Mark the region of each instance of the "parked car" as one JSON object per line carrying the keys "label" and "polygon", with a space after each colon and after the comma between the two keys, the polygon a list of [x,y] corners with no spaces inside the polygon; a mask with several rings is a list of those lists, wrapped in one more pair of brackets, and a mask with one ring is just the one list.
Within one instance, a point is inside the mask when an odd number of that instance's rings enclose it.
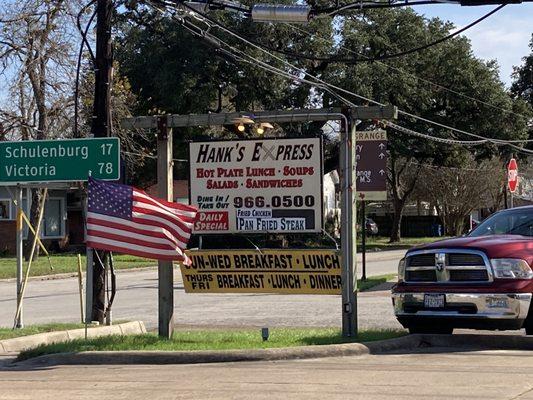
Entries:
{"label": "parked car", "polygon": [[[365,228],[367,236],[377,235],[378,231],[378,227],[376,223],[370,218],[366,217],[368,218],[365,218]],[[357,231],[360,232],[362,226],[358,223],[356,226]]]}
{"label": "parked car", "polygon": [[376,223],[370,218],[366,218],[365,221],[365,228],[368,235],[377,235],[378,233],[378,227]]}
{"label": "parked car", "polygon": [[533,284],[533,206],[528,206],[498,212],[485,220],[466,236],[437,242],[412,248],[400,262],[398,283],[392,288],[392,298],[395,314],[399,322],[412,333],[452,333],[454,328],[513,330],[525,328],[527,335],[533,335],[533,308],[532,304]]}

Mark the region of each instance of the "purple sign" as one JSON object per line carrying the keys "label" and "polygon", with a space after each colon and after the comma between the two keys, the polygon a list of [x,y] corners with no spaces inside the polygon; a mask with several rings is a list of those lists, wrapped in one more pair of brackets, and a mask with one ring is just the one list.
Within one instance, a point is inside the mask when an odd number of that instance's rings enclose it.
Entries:
{"label": "purple sign", "polygon": [[357,198],[363,200],[371,200],[378,201],[387,199],[387,135],[385,131],[381,130],[376,131],[360,132],[356,132],[356,182]]}

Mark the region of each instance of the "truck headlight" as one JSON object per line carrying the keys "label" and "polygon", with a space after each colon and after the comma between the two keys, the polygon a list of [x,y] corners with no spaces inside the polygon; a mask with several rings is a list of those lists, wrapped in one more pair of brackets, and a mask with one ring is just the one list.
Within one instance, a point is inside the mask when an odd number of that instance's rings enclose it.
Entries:
{"label": "truck headlight", "polygon": [[533,272],[531,268],[525,260],[519,259],[503,258],[505,259],[491,259],[494,276],[496,278],[519,279],[533,279]]}
{"label": "truck headlight", "polygon": [[403,258],[399,261],[398,268],[398,282],[403,282],[405,278],[405,265],[406,263],[405,258]]}

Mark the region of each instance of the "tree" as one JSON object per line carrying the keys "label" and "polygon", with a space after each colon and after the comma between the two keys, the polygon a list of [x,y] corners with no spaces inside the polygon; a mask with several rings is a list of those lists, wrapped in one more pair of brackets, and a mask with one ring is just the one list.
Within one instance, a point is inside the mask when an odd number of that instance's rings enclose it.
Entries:
{"label": "tree", "polygon": [[458,236],[466,232],[465,222],[474,210],[482,208],[498,208],[501,203],[504,183],[506,178],[505,170],[497,157],[479,162],[472,155],[463,163],[461,168],[424,166],[422,173],[424,180],[418,187],[418,197],[428,201],[437,208],[438,213],[444,223],[445,233],[452,236]]}
{"label": "tree", "polygon": [[[468,39],[460,36],[411,55],[373,63],[360,62],[344,66],[341,73],[333,69],[328,80],[336,82],[340,86],[382,103],[392,104],[407,112],[467,131],[474,132],[487,137],[505,139],[527,139],[527,119],[501,110],[523,111],[520,104],[509,96],[498,76],[497,63],[482,61],[474,57]],[[413,48],[448,35],[453,28],[452,24],[436,19],[426,20],[411,9],[363,12],[347,18],[341,28],[342,43],[359,58],[372,58]],[[475,159],[491,158],[494,154],[511,153],[508,148],[487,145],[468,149],[461,146],[437,143],[389,130],[390,167],[388,177],[395,213],[394,223],[390,240],[398,242],[403,209],[411,193],[413,178],[417,180],[417,168],[406,166],[411,162],[441,166],[461,166],[471,153]],[[437,137],[467,140],[471,138],[401,115],[400,122],[405,127]],[[365,105],[365,100],[353,98],[354,103]],[[467,98],[456,93],[467,93]],[[483,99],[478,102],[471,98]]]}
{"label": "tree", "polygon": [[[5,1],[0,12],[0,74],[8,83],[6,89],[10,95],[0,106],[0,117],[9,129],[9,138],[13,140],[38,140],[64,136],[70,123],[70,112],[72,105],[72,83],[75,70],[71,36],[72,18],[78,3],[74,1],[69,2],[61,0],[30,0],[25,2]],[[34,190],[31,204],[30,219],[34,227],[37,221],[38,209],[42,194],[41,190]],[[29,256],[29,245],[33,240],[33,234],[29,232],[25,254]]]}
{"label": "tree", "polygon": [[[527,138],[527,117],[520,116],[524,104],[512,99],[499,79],[496,62],[483,62],[474,57],[468,38],[458,37],[419,52],[381,62],[365,62],[361,60],[411,49],[448,35],[454,26],[438,19],[427,20],[410,9],[387,9],[358,12],[339,20],[317,19],[303,29],[281,24],[255,24],[238,15],[224,13],[211,15],[244,37],[268,47],[270,55],[259,51],[254,46],[243,44],[213,26],[212,31],[236,48],[282,70],[304,77],[311,74],[338,86],[383,103],[395,105],[408,112],[445,124],[493,138],[518,140]],[[139,96],[138,114],[169,112],[180,114],[206,111],[343,106],[344,102],[321,87],[311,87],[301,82],[290,82],[271,72],[266,72],[252,63],[243,63],[226,51],[221,51],[220,44],[202,40],[186,31],[180,24],[141,7],[132,9],[130,19],[121,25],[117,55],[123,72],[131,82],[133,91]],[[418,172],[411,162],[441,166],[459,166],[471,156],[476,160],[489,158],[497,154],[505,156],[512,152],[507,148],[488,145],[470,148],[434,142],[389,130],[390,165],[389,178],[396,217],[391,241],[398,241],[404,204],[409,201]],[[401,115],[400,123],[408,128],[442,138],[471,139],[465,136]],[[329,56],[355,57],[360,61],[347,63],[328,61]],[[205,134],[205,130],[183,130],[180,139]],[[356,105],[368,105],[366,100],[343,94]],[[175,153],[184,156],[184,145],[177,140]],[[289,67],[271,54],[291,62],[296,67]],[[316,60],[296,57],[289,53],[300,53]],[[310,125],[302,129],[317,129]]]}
{"label": "tree", "polygon": [[511,88],[513,95],[520,97],[530,104],[533,108],[533,33],[529,46],[531,50],[531,54],[523,58],[523,65],[514,68],[514,72],[513,75],[514,81]]}

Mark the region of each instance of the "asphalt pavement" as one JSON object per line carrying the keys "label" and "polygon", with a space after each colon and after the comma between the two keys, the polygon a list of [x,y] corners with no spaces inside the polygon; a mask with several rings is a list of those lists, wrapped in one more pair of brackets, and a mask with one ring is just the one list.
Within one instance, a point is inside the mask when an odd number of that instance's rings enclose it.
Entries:
{"label": "asphalt pavement", "polygon": [[[341,326],[341,300],[339,296],[287,295],[261,294],[188,294],[184,292],[179,271],[175,269],[175,325],[186,327],[314,327]],[[80,311],[77,278],[72,278],[47,280],[31,280],[28,285],[24,305],[24,320],[26,324],[38,324],[50,322],[74,322],[80,320]],[[118,290],[113,308],[113,320],[143,320],[149,330],[157,326],[157,269],[148,269],[139,271],[119,271],[117,278]],[[390,297],[390,285],[386,284],[377,291],[372,291],[358,294],[358,305],[359,325],[362,329],[373,328],[402,328],[394,318]],[[398,260],[403,256],[404,251],[391,251],[391,252],[369,253],[367,276],[387,274],[396,272]],[[16,287],[14,281],[0,281],[0,326],[8,327],[12,326],[16,305]]]}
{"label": "asphalt pavement", "polygon": [[180,365],[118,365],[64,366],[0,368],[0,397],[4,400],[24,400],[28,399],[51,400],[71,399],[156,400],[179,399],[301,399],[358,399],[371,400],[394,399],[424,400],[437,399],[484,399],[533,400],[533,359],[530,352],[505,350],[491,351],[455,351],[449,348],[417,349],[404,353],[283,361]]}

